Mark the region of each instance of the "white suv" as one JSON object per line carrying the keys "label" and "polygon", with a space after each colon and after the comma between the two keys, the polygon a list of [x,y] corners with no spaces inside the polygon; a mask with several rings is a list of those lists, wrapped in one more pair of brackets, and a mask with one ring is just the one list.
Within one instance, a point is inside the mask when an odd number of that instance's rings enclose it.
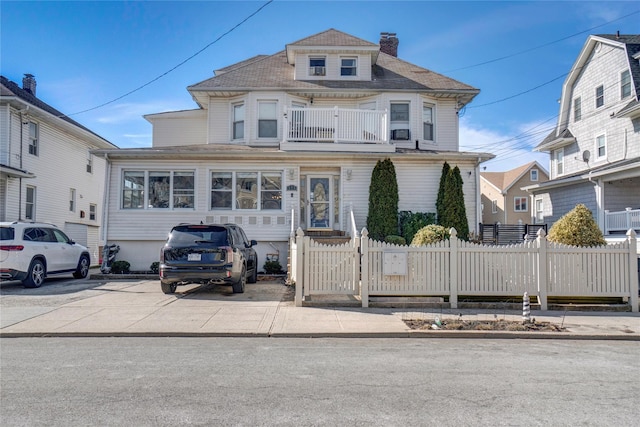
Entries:
{"label": "white suv", "polygon": [[73,273],[74,278],[83,278],[87,277],[90,265],[90,256],[86,247],[77,244],[53,224],[26,222],[0,222],[0,280],[20,280],[25,287],[40,287],[48,274]]}

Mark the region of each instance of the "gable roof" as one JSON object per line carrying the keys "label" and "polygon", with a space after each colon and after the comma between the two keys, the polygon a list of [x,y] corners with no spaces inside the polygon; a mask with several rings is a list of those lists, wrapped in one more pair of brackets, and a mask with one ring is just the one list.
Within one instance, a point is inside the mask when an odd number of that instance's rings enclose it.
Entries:
{"label": "gable roof", "polygon": [[548,175],[545,169],[536,161],[533,161],[505,172],[481,172],[479,175],[503,193],[505,193],[528,172],[532,169],[536,168],[545,175]]}
{"label": "gable roof", "polygon": [[343,46],[343,42],[350,46],[375,48],[378,54],[376,63],[372,67],[372,77],[371,81],[337,80],[294,80],[294,67],[287,59],[286,51],[281,51],[272,55],[256,57],[253,61],[246,60],[225,68],[226,72],[190,86],[186,88],[195,95],[199,92],[218,93],[224,96],[245,91],[262,89],[269,90],[282,90],[303,93],[334,93],[340,91],[348,92],[359,91],[365,94],[386,91],[408,90],[425,93],[438,97],[458,97],[463,104],[470,102],[480,91],[476,88],[440,74],[379,51],[380,46],[332,29],[309,37],[286,46],[305,45],[312,43],[335,43],[327,46]]}
{"label": "gable roof", "polygon": [[38,98],[29,91],[23,89],[19,85],[3,76],[0,76],[0,95],[4,98],[9,98],[13,97],[40,109],[53,116],[64,121],[80,130],[87,132],[102,141],[101,148],[116,147],[115,145],[89,129]]}
{"label": "gable roof", "polygon": [[[625,114],[634,113],[640,108],[640,56],[640,35],[602,34],[589,36],[563,84],[563,90],[561,96],[561,101],[560,114],[556,128],[534,149],[537,151],[542,151],[547,150],[551,147],[555,148],[565,144],[564,138],[562,133],[567,131],[567,119],[563,119],[563,110],[569,115],[571,100],[567,88],[571,86],[575,80],[579,78],[582,69],[589,60],[592,52],[598,43],[604,43],[622,48],[626,52],[628,68],[630,72],[634,88],[632,100],[617,113],[623,117]],[[560,141],[560,145],[555,144]]]}

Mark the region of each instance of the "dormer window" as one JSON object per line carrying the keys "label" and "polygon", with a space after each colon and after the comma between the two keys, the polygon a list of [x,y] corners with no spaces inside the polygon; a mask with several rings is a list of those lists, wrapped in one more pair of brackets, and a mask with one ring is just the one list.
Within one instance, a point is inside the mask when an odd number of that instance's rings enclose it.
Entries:
{"label": "dormer window", "polygon": [[357,58],[341,58],[341,65],[340,76],[357,76]]}
{"label": "dormer window", "polygon": [[309,76],[326,76],[326,57],[309,57]]}

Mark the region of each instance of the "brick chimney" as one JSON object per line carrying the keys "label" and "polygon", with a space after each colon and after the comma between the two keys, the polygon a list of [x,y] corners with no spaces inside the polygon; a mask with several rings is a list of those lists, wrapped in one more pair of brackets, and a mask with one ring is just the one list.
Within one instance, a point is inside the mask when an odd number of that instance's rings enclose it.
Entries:
{"label": "brick chimney", "polygon": [[379,43],[380,47],[380,51],[395,57],[397,57],[398,46],[399,42],[398,38],[396,37],[396,33],[380,32],[380,41]]}
{"label": "brick chimney", "polygon": [[22,79],[23,86],[23,90],[27,91],[33,95],[34,96],[36,96],[36,81],[34,75],[30,74],[25,74],[23,80]]}

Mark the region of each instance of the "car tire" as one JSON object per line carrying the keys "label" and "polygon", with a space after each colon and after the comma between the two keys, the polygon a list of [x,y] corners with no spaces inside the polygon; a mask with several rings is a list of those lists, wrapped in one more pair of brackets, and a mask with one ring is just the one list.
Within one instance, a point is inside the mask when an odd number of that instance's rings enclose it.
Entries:
{"label": "car tire", "polygon": [[164,294],[174,294],[178,286],[174,283],[169,282],[161,281],[161,288]]}
{"label": "car tire", "polygon": [[248,280],[248,283],[256,283],[257,281],[257,268],[254,263],[254,269],[253,267],[252,273]]}
{"label": "car tire", "polygon": [[46,275],[46,271],[44,263],[39,259],[35,259],[30,264],[27,277],[22,281],[24,288],[37,288],[41,286],[44,281]]}
{"label": "car tire", "polygon": [[83,254],[80,258],[76,271],[73,273],[73,277],[77,279],[83,279],[87,277],[88,275],[90,265],[89,257]]}
{"label": "car tire", "polygon": [[247,283],[246,266],[243,266],[242,269],[240,277],[237,282],[233,283],[232,287],[233,289],[233,293],[244,293],[245,287],[246,281]]}

